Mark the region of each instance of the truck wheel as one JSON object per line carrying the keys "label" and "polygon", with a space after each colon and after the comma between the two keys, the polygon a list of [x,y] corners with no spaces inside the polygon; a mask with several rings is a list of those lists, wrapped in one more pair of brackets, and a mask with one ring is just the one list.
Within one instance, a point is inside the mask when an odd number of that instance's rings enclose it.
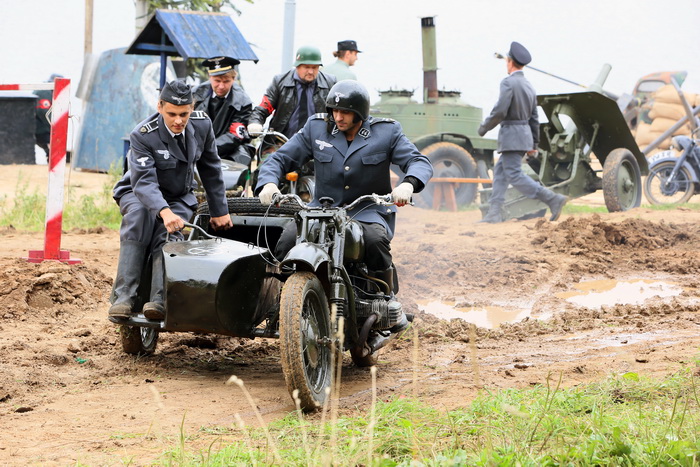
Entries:
{"label": "truck wheel", "polygon": [[640,206],[642,193],[641,175],[639,167],[635,157],[628,149],[623,148],[619,148],[610,152],[606,158],[604,163],[602,184],[606,206],[609,212],[614,212],[625,211]]}
{"label": "truck wheel", "polygon": [[644,187],[644,193],[648,201],[652,204],[657,205],[680,204],[685,203],[693,196],[695,187],[691,175],[686,167],[681,166],[676,174],[674,179],[670,182],[668,180],[675,166],[675,162],[670,161],[660,163],[652,168],[646,179]]}
{"label": "truck wheel", "polygon": [[120,332],[123,351],[128,354],[137,355],[150,355],[155,351],[157,344],[159,332],[153,328],[121,325],[119,330]]}
{"label": "truck wheel", "polygon": [[[228,211],[231,214],[239,214],[282,215],[294,215],[301,209],[299,205],[288,203],[279,206],[271,205],[262,205],[257,197],[227,197]],[[207,201],[198,205],[196,214],[201,215],[209,215],[210,213]]]}
{"label": "truck wheel", "polygon": [[326,390],[331,384],[331,343],[332,335],[329,309],[324,289],[316,276],[309,272],[299,272],[290,276],[283,285],[280,301],[280,318],[279,323],[281,364],[290,396],[297,390],[301,408],[305,411],[312,411],[322,407],[327,397]]}
{"label": "truck wheel", "polygon": [[[476,173],[476,164],[470,153],[463,148],[455,144],[446,142],[439,142],[428,146],[421,152],[429,158],[434,170],[433,177],[464,178],[474,178]],[[474,202],[476,195],[477,186],[473,183],[459,183],[455,185],[455,197],[458,206],[466,206]],[[434,192],[438,185],[437,183],[429,183],[420,194],[425,207],[431,208],[433,204]]]}

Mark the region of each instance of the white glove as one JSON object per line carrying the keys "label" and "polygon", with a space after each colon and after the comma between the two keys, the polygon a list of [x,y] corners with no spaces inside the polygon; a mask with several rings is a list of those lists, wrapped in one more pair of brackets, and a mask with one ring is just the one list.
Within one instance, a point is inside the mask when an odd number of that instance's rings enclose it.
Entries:
{"label": "white glove", "polygon": [[271,205],[272,201],[275,194],[280,194],[280,190],[275,183],[270,182],[270,183],[265,184],[263,188],[259,194],[259,199],[262,205]]}
{"label": "white glove", "polygon": [[414,190],[412,183],[404,182],[399,185],[392,191],[391,195],[394,202],[397,206],[403,206],[409,203]]}
{"label": "white glove", "polygon": [[247,126],[247,130],[250,135],[256,135],[262,133],[263,129],[262,125],[258,123],[251,123]]}

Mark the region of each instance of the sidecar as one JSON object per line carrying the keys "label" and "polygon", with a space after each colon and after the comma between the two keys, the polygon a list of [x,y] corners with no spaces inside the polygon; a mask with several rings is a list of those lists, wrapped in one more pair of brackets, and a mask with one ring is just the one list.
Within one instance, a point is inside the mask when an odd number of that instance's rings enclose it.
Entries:
{"label": "sidecar", "polygon": [[[200,205],[186,240],[167,242],[163,248],[165,284],[164,292],[166,315],[164,320],[149,320],[139,312],[128,319],[110,318],[111,322],[121,325],[122,344],[124,352],[132,354],[151,354],[155,349],[159,332],[186,332],[213,333],[237,337],[277,337],[276,322],[279,292],[281,284],[273,275],[271,248],[273,248],[287,223],[294,222],[295,206],[263,207],[256,198],[230,198],[228,202],[233,228],[214,234],[208,230],[209,216],[207,202]],[[140,283],[139,296],[135,309],[139,309],[148,299],[150,292],[150,260]]]}

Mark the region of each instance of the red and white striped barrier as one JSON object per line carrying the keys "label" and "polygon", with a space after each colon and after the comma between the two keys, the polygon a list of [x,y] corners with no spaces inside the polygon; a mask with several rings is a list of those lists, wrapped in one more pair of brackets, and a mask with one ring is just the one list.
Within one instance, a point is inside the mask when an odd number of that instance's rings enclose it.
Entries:
{"label": "red and white striped barrier", "polygon": [[48,166],[49,172],[46,211],[44,250],[29,250],[27,261],[37,263],[48,260],[60,261],[70,264],[82,262],[78,259],[71,259],[69,251],[60,249],[62,228],[64,179],[65,174],[70,96],[70,79],[56,78],[54,83],[30,84],[0,84],[0,90],[30,90],[53,89],[53,101],[51,113],[50,152],[48,159]]}

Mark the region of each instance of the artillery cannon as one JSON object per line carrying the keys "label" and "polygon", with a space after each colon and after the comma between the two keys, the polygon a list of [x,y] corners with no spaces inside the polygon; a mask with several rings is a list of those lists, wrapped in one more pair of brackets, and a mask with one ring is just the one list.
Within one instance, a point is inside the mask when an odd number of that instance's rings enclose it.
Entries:
{"label": "artillery cannon", "polygon": [[[571,198],[584,196],[602,188],[607,209],[611,212],[628,210],[640,206],[642,191],[641,175],[648,174],[648,165],[644,154],[640,151],[618,106],[615,101],[598,92],[588,92],[538,96],[538,103],[548,120],[540,125],[540,140],[537,155],[523,164],[524,172],[550,189]],[[511,186],[507,191],[502,215],[504,219],[537,217],[544,214],[546,205],[535,199],[526,198]],[[485,189],[480,191],[482,215],[487,213],[491,189]],[[601,170],[592,168],[591,159],[594,154],[602,166],[602,178],[598,175]],[[609,66],[601,73],[596,81],[599,89],[609,70]]]}

